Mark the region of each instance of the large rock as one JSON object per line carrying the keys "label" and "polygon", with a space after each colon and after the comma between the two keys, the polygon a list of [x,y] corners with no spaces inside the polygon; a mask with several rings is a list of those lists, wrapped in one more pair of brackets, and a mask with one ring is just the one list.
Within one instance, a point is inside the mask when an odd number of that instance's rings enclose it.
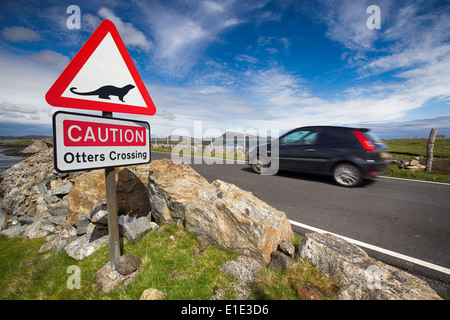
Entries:
{"label": "large rock", "polygon": [[121,225],[119,220],[120,229],[122,233],[130,242],[135,243],[146,233],[153,229],[153,226],[147,217],[142,217],[128,221],[124,221]]}
{"label": "large rock", "polygon": [[44,198],[47,189],[46,185],[49,184],[50,180],[55,178],[53,172],[52,149],[48,149],[33,155],[26,159],[16,164],[4,172],[0,174],[0,209],[9,215],[23,215],[34,216],[38,214],[36,211]]}
{"label": "large rock", "polygon": [[68,203],[67,216],[68,220],[77,223],[79,216],[87,216],[93,207],[100,203],[106,203],[106,191],[104,182],[105,178],[103,170],[96,170],[84,173],[75,178],[74,182],[74,186],[67,198]]}
{"label": "large rock", "polygon": [[46,142],[45,141],[40,139],[40,140],[35,141],[35,142],[20,152],[20,153],[25,154],[32,154],[47,150],[49,148]]}
{"label": "large rock", "polygon": [[389,300],[393,299],[398,300],[436,300],[441,298],[424,281],[408,273],[401,270],[380,262],[370,257],[360,248],[342,239],[330,234],[311,233],[306,234],[302,242],[298,247],[300,255],[315,264],[325,275],[329,276],[342,286],[338,296],[341,299],[354,299],[359,300],[364,299]]}
{"label": "large rock", "polygon": [[109,238],[106,230],[94,230],[94,232],[85,234],[73,241],[68,245],[65,248],[66,253],[71,257],[77,260],[82,260],[90,255],[108,243]]}
{"label": "large rock", "polygon": [[285,213],[271,207],[248,192],[228,183],[218,180],[210,184],[189,166],[185,164],[176,164],[169,159],[152,162],[148,185],[150,202],[152,210],[152,217],[159,223],[169,220],[182,220],[188,230],[196,235],[202,244],[211,244],[246,255],[266,264],[270,261],[271,254],[283,240],[293,240],[293,232]]}
{"label": "large rock", "polygon": [[[144,173],[147,168],[137,170],[137,166],[128,168],[116,168],[116,191],[118,207],[118,215],[146,216],[150,210],[146,184],[148,175]],[[96,170],[84,173],[75,178],[74,185],[67,198],[69,204],[67,214],[69,220],[76,223],[81,215],[88,215],[91,209],[99,203],[106,203],[106,194],[104,170]]]}
{"label": "large rock", "polygon": [[165,221],[175,219],[185,220],[185,210],[186,204],[197,197],[198,192],[201,188],[209,185],[208,181],[192,169],[191,167],[184,163],[176,164],[169,159],[163,159],[165,160],[153,161],[150,166],[150,174],[148,177],[148,191],[152,217],[159,225]]}

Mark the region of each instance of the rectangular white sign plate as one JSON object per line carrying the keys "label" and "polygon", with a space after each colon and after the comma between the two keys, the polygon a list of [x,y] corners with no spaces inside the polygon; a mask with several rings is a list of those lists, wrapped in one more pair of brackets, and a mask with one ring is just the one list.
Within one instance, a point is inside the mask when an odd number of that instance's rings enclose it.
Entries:
{"label": "rectangular white sign plate", "polygon": [[134,165],[150,163],[150,126],[147,122],[82,114],[58,111],[53,116],[54,165],[57,172],[68,172]]}

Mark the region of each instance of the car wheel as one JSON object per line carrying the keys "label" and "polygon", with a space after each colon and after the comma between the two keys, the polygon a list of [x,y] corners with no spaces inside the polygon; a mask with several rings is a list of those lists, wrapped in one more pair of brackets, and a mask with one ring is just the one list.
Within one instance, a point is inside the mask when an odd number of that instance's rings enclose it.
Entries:
{"label": "car wheel", "polygon": [[353,165],[349,163],[341,163],[336,166],[333,170],[333,177],[336,182],[340,185],[346,187],[355,187],[359,185],[363,179],[360,169]]}
{"label": "car wheel", "polygon": [[256,163],[250,165],[252,166],[253,171],[259,174],[263,174],[266,169],[270,168],[270,162],[266,161],[264,161],[264,159],[259,156],[258,155]]}

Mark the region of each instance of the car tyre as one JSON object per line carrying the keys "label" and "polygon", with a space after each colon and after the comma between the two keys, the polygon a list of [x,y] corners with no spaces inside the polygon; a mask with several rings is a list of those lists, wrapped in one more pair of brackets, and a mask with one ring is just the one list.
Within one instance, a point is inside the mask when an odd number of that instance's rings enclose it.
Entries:
{"label": "car tyre", "polygon": [[354,165],[349,163],[342,163],[335,166],[333,170],[333,177],[336,183],[341,186],[348,187],[355,187],[361,184],[363,177],[360,169]]}
{"label": "car tyre", "polygon": [[268,169],[268,167],[269,169],[271,164],[266,159],[261,157],[262,156],[258,156],[256,160],[256,163],[251,164],[251,166],[254,172],[260,174],[264,174],[264,171]]}

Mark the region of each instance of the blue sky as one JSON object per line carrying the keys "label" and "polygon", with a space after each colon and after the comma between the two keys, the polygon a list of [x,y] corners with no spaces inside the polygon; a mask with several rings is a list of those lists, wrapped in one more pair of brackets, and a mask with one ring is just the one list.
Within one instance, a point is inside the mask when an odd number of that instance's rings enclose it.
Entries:
{"label": "blue sky", "polygon": [[[427,137],[431,128],[438,128],[438,134],[450,134],[450,3],[446,1],[389,1],[385,0],[355,1],[344,0],[274,1],[150,1],[38,1],[2,0],[0,6],[0,135],[51,134],[51,116],[58,109],[45,103],[45,94],[69,62],[104,18],[114,22],[157,108],[157,113],[150,117],[114,114],[118,117],[149,121],[154,136],[176,133],[207,136],[214,132],[260,130],[279,132],[305,125],[335,125],[371,127],[381,138]],[[68,29],[67,21],[71,15],[66,9],[71,5],[77,5],[81,10],[80,29]],[[380,28],[369,29],[366,20],[373,18],[373,11],[366,12],[371,4],[380,7]],[[194,131],[195,121],[201,121],[202,129]]]}

